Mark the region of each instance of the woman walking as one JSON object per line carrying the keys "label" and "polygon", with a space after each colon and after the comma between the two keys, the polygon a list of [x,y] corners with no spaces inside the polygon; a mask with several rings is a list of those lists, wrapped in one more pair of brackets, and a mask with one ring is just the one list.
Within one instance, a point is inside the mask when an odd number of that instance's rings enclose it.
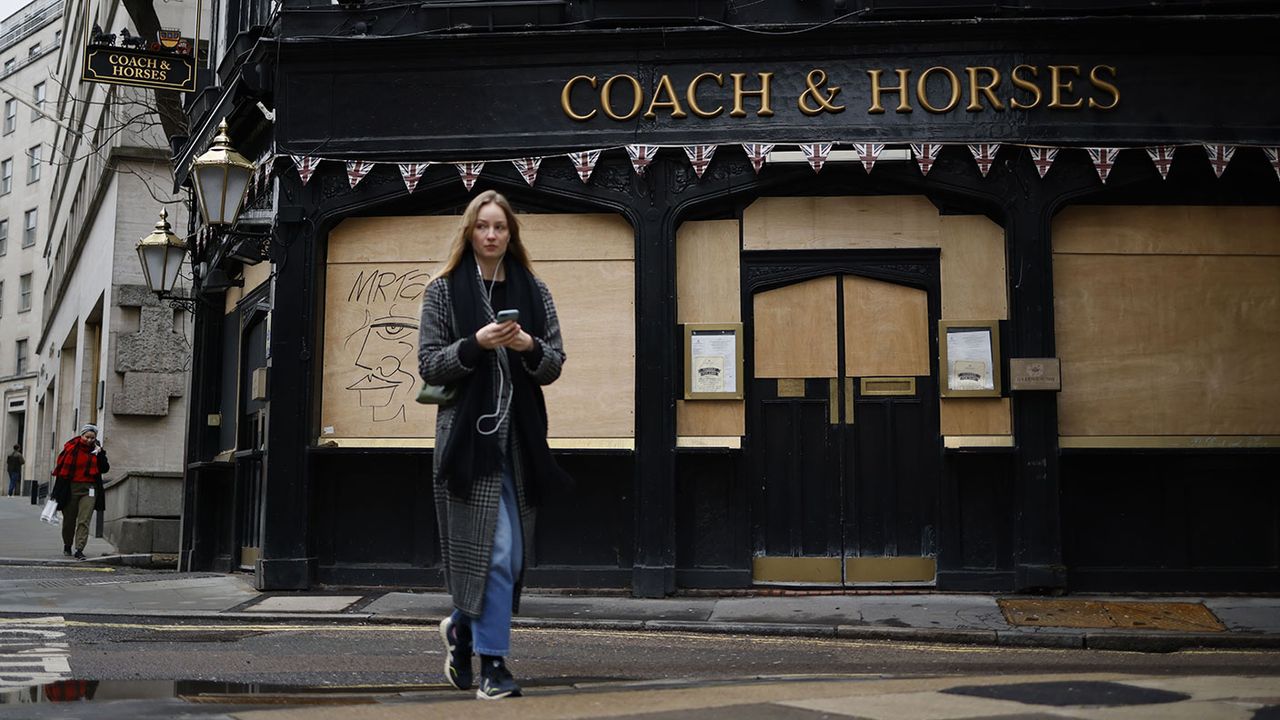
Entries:
{"label": "woman walking", "polygon": [[90,519],[94,510],[102,512],[105,508],[102,474],[109,471],[110,467],[106,453],[97,437],[98,429],[95,425],[87,424],[81,427],[79,435],[67,441],[58,456],[53,473],[55,480],[50,496],[57,502],[58,508],[63,514],[62,532],[65,555],[72,555],[78,560],[85,560],[83,552],[88,540]]}
{"label": "woman walking", "polygon": [[[445,673],[449,683],[462,691],[472,687],[472,653],[482,658],[477,698],[496,699],[522,694],[506,665],[512,614],[518,610],[522,574],[531,548],[535,507],[541,489],[567,481],[547,446],[547,416],[541,387],[558,379],[565,357],[555,306],[548,288],[533,273],[514,212],[504,196],[489,190],[476,197],[465,210],[445,265],[425,290],[420,327],[419,372],[426,383],[449,386],[457,392],[452,402],[438,408],[433,483],[445,578],[456,609],[439,624],[446,650]],[[505,318],[518,314],[518,319],[497,322],[499,310]]]}

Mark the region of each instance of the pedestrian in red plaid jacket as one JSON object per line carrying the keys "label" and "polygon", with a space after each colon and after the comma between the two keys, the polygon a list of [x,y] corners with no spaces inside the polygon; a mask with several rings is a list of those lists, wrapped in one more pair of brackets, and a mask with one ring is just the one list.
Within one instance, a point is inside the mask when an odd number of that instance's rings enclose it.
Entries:
{"label": "pedestrian in red plaid jacket", "polygon": [[107,454],[97,438],[98,428],[90,423],[81,427],[79,435],[66,442],[58,456],[53,474],[55,480],[51,495],[63,514],[62,533],[64,544],[63,552],[80,560],[86,559],[83,551],[88,539],[90,519],[94,510],[101,512],[105,509],[102,474],[110,470]]}

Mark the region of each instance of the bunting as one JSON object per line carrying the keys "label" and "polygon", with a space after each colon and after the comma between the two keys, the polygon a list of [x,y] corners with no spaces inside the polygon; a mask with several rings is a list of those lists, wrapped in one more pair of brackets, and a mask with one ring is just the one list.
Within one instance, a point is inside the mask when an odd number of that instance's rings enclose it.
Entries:
{"label": "bunting", "polygon": [[751,162],[753,169],[757,175],[763,166],[768,155],[774,147],[774,144],[751,143],[743,143],[742,146]]}
{"label": "bunting", "polygon": [[627,145],[625,149],[631,161],[633,168],[638,176],[643,176],[647,167],[651,164],[660,148],[653,145]]}
{"label": "bunting", "polygon": [[1044,178],[1051,167],[1059,152],[1059,148],[1031,148],[1030,150],[1033,163],[1041,179]]}
{"label": "bunting", "polygon": [[866,144],[853,143],[853,145],[859,157],[866,172],[870,173],[879,155],[883,150],[886,145],[882,143]]}
{"label": "bunting", "polygon": [[1262,147],[1263,150],[1268,160],[1276,172],[1278,177],[1280,177],[1280,147]]}
{"label": "bunting", "polygon": [[981,175],[985,178],[995,161],[1000,144],[996,143],[986,143],[984,144],[969,144],[968,146],[977,163]]}
{"label": "bunting", "polygon": [[583,183],[587,183],[603,150],[587,150],[589,151],[575,152],[568,154],[574,167]]}
{"label": "bunting", "polygon": [[701,178],[708,167],[716,150],[717,145],[699,145],[683,146],[697,177]]}
{"label": "bunting", "polygon": [[930,143],[916,144],[912,143],[911,148],[923,175],[927,175],[935,162],[938,154],[942,147],[941,144]]}
{"label": "bunting", "polygon": [[816,143],[814,144],[802,144],[799,146],[804,155],[815,172],[820,172],[825,162],[833,147],[833,143]]}
{"label": "bunting", "polygon": [[459,162],[454,164],[460,175],[466,189],[471,191],[479,177],[485,163],[483,162]]}
{"label": "bunting", "polygon": [[512,162],[525,180],[529,186],[533,186],[536,180],[540,165],[543,159],[542,157],[530,157],[520,159],[512,160]]}
{"label": "bunting", "polygon": [[346,161],[346,166],[349,183],[352,190],[373,168],[375,163],[366,161]]}
{"label": "bunting", "polygon": [[1144,148],[1151,159],[1162,179],[1166,179],[1172,164],[1175,146],[1159,146]]}
{"label": "bunting", "polygon": [[1221,144],[1205,144],[1204,147],[1216,177],[1220,178],[1232,158],[1236,148],[1232,146]]}
{"label": "bunting", "polygon": [[303,185],[306,186],[321,160],[320,158],[307,157],[295,155],[291,155]]}
{"label": "bunting", "polygon": [[398,166],[408,192],[410,195],[414,192],[418,183],[431,163],[425,162],[423,163],[399,163]]}
{"label": "bunting", "polygon": [[1114,165],[1119,149],[1115,148],[1085,148],[1090,157],[1099,176],[1102,182],[1105,183]]}

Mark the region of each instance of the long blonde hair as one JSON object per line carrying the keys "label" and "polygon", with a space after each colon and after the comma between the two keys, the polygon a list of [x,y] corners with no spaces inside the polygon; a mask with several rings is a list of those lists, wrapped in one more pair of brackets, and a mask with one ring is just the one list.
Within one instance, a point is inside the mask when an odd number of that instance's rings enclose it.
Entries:
{"label": "long blonde hair", "polygon": [[488,190],[481,193],[470,202],[462,216],[456,233],[451,244],[449,255],[444,265],[432,280],[449,275],[459,264],[465,251],[470,247],[475,226],[480,210],[489,203],[497,204],[505,214],[509,232],[509,241],[507,254],[513,257],[528,271],[533,274],[530,258],[520,236],[519,224],[513,208],[504,196],[493,190]]}

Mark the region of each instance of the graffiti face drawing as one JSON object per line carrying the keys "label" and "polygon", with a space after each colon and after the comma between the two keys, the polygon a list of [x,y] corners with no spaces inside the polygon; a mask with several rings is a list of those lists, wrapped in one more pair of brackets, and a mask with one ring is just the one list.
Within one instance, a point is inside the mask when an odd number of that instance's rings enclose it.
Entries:
{"label": "graffiti face drawing", "polygon": [[363,371],[360,377],[346,388],[358,393],[360,406],[371,410],[374,422],[406,421],[406,404],[413,395],[417,375],[413,373],[418,326],[418,318],[397,313],[394,304],[385,315],[377,316],[366,310],[364,324],[347,337],[345,344],[356,351],[355,366]]}

